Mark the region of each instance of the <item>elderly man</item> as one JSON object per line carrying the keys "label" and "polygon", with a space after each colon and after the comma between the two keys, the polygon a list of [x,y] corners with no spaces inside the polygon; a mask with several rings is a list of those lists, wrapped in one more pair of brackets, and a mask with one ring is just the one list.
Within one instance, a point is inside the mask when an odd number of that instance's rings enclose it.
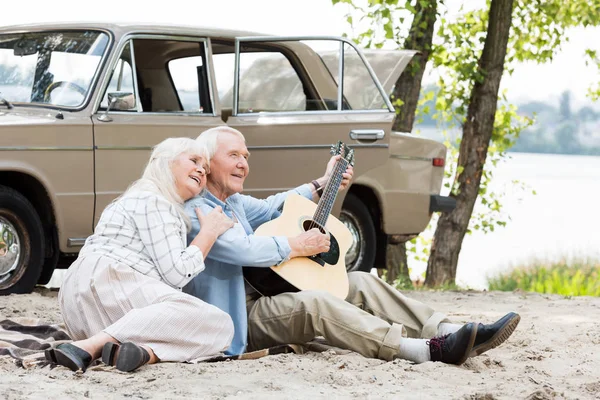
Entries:
{"label": "elderly man", "polygon": [[[345,301],[321,291],[304,291],[263,297],[244,283],[241,266],[258,267],[269,267],[293,257],[314,255],[329,249],[329,238],[315,229],[303,233],[295,237],[270,237],[253,235],[254,230],[260,225],[277,217],[286,198],[291,192],[313,200],[318,200],[317,187],[327,182],[335,163],[335,156],[329,161],[324,177],[316,179],[316,184],[309,183],[262,200],[241,194],[244,182],[249,173],[249,153],[242,133],[229,127],[216,127],[203,132],[197,139],[207,147],[210,159],[210,170],[205,193],[186,202],[186,210],[192,221],[192,229],[187,238],[194,238],[200,228],[195,209],[199,208],[206,213],[218,206],[235,222],[235,226],[218,238],[205,260],[206,269],[189,283],[185,291],[229,313],[233,320],[235,329],[234,338],[227,354],[236,354],[286,343],[302,344],[322,335],[331,345],[356,351],[364,356],[389,360],[401,358],[415,362],[438,361],[460,365],[470,356],[477,355],[499,345],[514,331],[521,317],[511,312],[495,323],[488,325],[471,323],[460,325],[450,323],[444,315],[417,301],[408,298],[375,276],[361,272],[349,272],[350,291]],[[344,174],[340,190],[349,187],[353,172],[350,166]]]}

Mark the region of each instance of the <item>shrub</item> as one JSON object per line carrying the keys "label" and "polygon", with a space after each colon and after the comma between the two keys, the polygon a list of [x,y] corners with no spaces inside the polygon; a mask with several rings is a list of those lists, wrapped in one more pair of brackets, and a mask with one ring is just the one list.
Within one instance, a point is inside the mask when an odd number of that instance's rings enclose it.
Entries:
{"label": "shrub", "polygon": [[579,260],[575,259],[550,262],[533,262],[528,265],[513,268],[510,272],[501,274],[488,280],[490,290],[512,291],[518,289],[543,293],[551,293],[569,296],[600,296],[600,261],[590,260]]}

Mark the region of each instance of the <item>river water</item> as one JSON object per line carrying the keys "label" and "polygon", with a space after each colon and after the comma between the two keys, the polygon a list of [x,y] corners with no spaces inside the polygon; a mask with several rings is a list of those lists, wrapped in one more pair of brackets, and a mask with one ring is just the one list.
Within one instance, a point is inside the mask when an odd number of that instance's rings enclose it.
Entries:
{"label": "river water", "polygon": [[[575,257],[594,257],[600,260],[600,236],[598,232],[600,221],[600,157],[525,153],[509,153],[509,160],[495,168],[491,189],[504,194],[503,213],[510,217],[505,228],[500,227],[488,234],[476,231],[465,237],[459,259],[456,282],[461,286],[482,289],[487,287],[487,278],[515,266],[528,263],[534,260],[550,260]],[[426,263],[410,260],[413,278],[419,276],[426,268]],[[519,185],[511,184],[515,180],[521,181]],[[483,209],[478,204],[475,211]],[[431,232],[424,234],[431,236]]]}

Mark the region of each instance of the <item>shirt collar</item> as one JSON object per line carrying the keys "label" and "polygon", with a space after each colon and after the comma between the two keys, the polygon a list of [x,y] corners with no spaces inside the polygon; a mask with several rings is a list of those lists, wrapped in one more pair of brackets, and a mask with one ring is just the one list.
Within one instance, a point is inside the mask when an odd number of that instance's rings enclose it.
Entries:
{"label": "shirt collar", "polygon": [[207,189],[205,189],[203,196],[204,197],[208,200],[215,203],[215,204],[221,206],[223,209],[225,205],[230,205],[229,202],[232,197],[236,195],[233,195],[228,197],[225,202],[224,202],[214,195]]}

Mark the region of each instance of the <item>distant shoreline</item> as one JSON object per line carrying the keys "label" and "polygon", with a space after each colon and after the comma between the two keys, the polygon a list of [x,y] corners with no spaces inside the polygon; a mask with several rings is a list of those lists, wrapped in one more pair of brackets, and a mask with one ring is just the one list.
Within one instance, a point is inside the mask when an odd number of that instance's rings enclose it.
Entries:
{"label": "distant shoreline", "polygon": [[561,155],[566,156],[570,155],[577,156],[583,156],[600,157],[600,148],[594,148],[594,153],[584,153],[566,152],[562,153],[550,152],[535,151],[529,150],[518,150],[520,149],[515,150],[511,149],[506,152],[510,153],[531,154],[557,155]]}

